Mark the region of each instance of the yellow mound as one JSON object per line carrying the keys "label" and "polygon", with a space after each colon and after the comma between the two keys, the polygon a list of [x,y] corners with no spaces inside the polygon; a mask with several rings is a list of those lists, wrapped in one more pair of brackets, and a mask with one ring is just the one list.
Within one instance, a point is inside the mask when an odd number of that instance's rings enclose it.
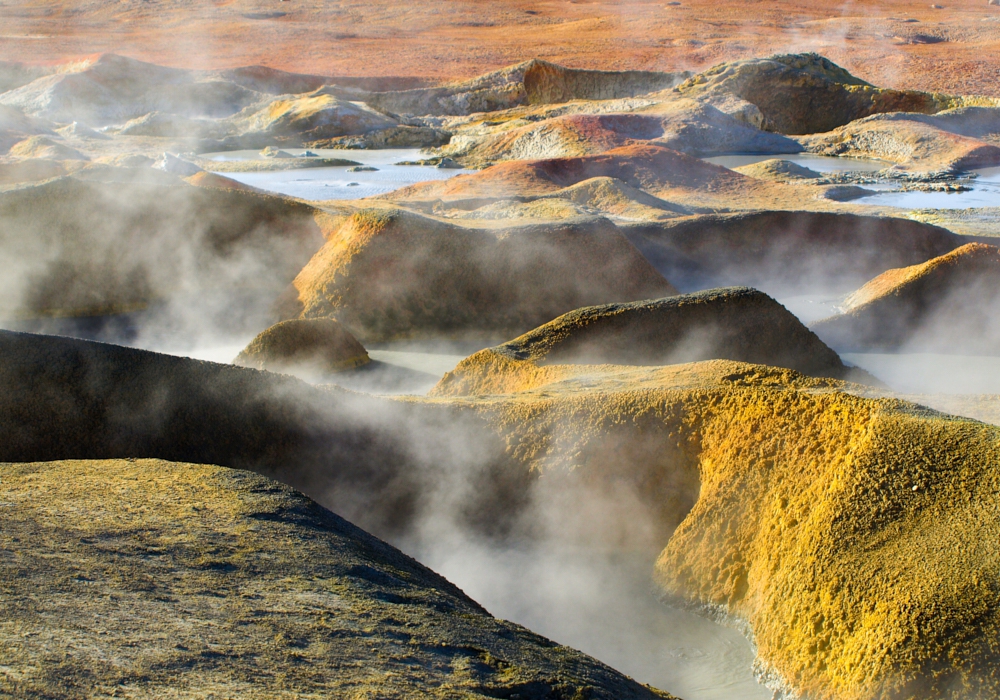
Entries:
{"label": "yellow mound", "polygon": [[[550,492],[574,493],[571,483],[591,484],[592,493],[631,494],[616,511],[589,511],[584,498],[572,497],[580,512],[566,514],[565,528],[574,536],[585,530],[591,538],[629,536],[666,543],[656,566],[656,580],[670,600],[745,623],[756,644],[762,669],[778,685],[811,698],[853,700],[874,698],[989,698],[1000,692],[1000,604],[995,583],[1000,577],[1000,523],[995,514],[1000,478],[1000,428],[938,414],[901,401],[863,399],[845,392],[851,386],[831,379],[811,379],[788,370],[723,361],[665,367],[545,366],[514,395],[456,399],[489,420],[508,445],[508,453],[539,473]],[[628,527],[649,515],[655,524],[637,535]]]}

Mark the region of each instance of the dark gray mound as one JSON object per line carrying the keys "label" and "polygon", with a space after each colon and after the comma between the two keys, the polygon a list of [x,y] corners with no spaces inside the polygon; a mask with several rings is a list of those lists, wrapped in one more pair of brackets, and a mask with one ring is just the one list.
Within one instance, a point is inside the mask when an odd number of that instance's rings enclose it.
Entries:
{"label": "dark gray mound", "polygon": [[710,290],[654,300],[586,307],[565,314],[499,347],[497,351],[518,359],[529,359],[540,364],[601,364],[660,365],[716,359],[725,359],[788,368],[808,375],[862,381],[872,379],[843,364],[839,356],[783,306],[764,293],[750,288],[739,287]]}
{"label": "dark gray mound", "polygon": [[955,249],[969,240],[936,226],[904,219],[821,212],[785,211],[761,211],[739,214],[722,214],[680,218],[659,223],[620,227],[629,239],[663,275],[683,291],[730,285],[748,285],[774,294],[847,293],[888,269],[921,263]]}

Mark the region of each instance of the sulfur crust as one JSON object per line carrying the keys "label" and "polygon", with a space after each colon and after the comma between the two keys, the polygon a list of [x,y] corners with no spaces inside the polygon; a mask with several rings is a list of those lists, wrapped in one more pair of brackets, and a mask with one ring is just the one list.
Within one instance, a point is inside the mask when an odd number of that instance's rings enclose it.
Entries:
{"label": "sulfur crust", "polygon": [[[750,625],[761,669],[793,692],[820,699],[995,697],[1000,690],[997,583],[1000,573],[1000,530],[996,516],[996,495],[1000,488],[1000,428],[945,415],[900,400],[860,398],[844,381],[807,378],[792,371],[725,361],[713,361],[668,367],[550,366],[516,374],[505,388],[511,393],[450,398],[486,416],[520,462],[543,473],[571,470],[582,478],[628,479],[646,494],[659,518],[663,549],[656,564],[656,580],[665,596],[677,603],[716,610]],[[690,499],[690,512],[677,512]]]}

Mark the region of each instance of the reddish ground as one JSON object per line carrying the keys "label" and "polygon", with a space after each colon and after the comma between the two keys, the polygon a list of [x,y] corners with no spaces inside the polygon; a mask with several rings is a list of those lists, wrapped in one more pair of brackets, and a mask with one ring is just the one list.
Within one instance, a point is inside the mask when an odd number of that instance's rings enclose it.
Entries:
{"label": "reddish ground", "polygon": [[251,64],[326,75],[412,75],[438,79],[466,77],[536,56],[579,68],[699,69],[724,60],[787,51],[817,50],[871,81],[882,85],[964,93],[1000,94],[1000,6],[989,6],[986,0],[936,0],[943,8],[909,0],[826,2],[795,0],[681,0],[678,5],[665,0],[424,0],[417,2],[385,0],[0,0],[0,61],[55,62],[108,50],[168,65],[217,68]]}

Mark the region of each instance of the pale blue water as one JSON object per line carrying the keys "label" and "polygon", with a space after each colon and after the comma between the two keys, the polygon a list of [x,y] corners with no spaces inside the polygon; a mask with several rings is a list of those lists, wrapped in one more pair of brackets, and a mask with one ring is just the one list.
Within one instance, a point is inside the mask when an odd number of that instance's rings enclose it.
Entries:
{"label": "pale blue water", "polygon": [[[241,173],[220,173],[226,177],[263,190],[314,201],[337,199],[358,199],[387,193],[416,183],[434,180],[444,180],[470,171],[454,169],[440,169],[429,166],[399,166],[397,162],[418,160],[428,157],[418,149],[352,150],[342,149],[312,149],[313,153],[326,158],[342,158],[378,168],[376,172],[348,172],[350,166],[297,169],[273,172]],[[233,152],[203,154],[203,158],[220,161],[247,160],[262,159],[258,151],[231,151]],[[283,149],[294,156],[302,154],[304,149]]]}

